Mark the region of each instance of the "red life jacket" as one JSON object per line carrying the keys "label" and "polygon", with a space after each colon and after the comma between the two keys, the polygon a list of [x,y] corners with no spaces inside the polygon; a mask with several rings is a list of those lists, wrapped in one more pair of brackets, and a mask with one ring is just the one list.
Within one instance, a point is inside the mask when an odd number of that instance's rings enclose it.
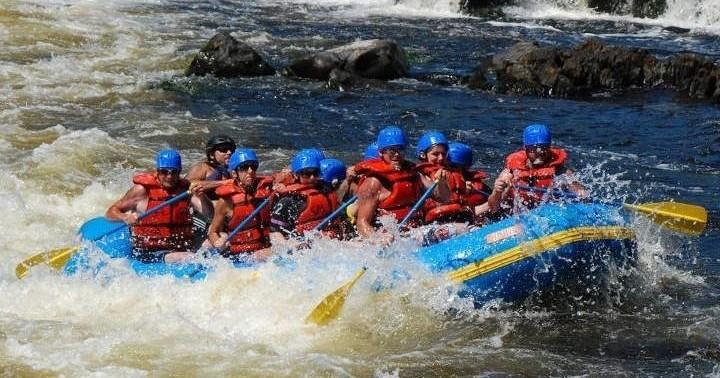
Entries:
{"label": "red life jacket", "polygon": [[[244,188],[237,186],[235,182],[223,185],[216,189],[216,193],[219,197],[227,200],[233,204],[233,212],[231,217],[227,224],[228,232],[231,232],[253,212],[262,201],[272,193],[272,186],[273,182],[271,178],[262,178],[258,177],[256,192],[252,195],[245,193]],[[269,233],[270,215],[270,206],[266,206],[262,211],[249,222],[233,238],[229,240],[230,246],[229,254],[233,255],[243,253],[250,253],[257,250],[270,247]]]}
{"label": "red life jacket", "polygon": [[[134,247],[141,250],[148,251],[173,250],[187,250],[192,244],[193,235],[192,228],[192,221],[190,211],[190,199],[188,198],[166,206],[147,216],[131,227],[131,231]],[[190,182],[182,178],[171,193],[164,189],[154,174],[150,173],[140,173],[133,178],[133,182],[144,187],[148,195],[147,210],[152,208],[189,189]]]}
{"label": "red life jacket", "polygon": [[[358,163],[355,168],[357,174],[367,177],[374,177],[378,179],[383,186],[390,191],[390,195],[386,198],[378,203],[378,207],[379,215],[392,214],[399,223],[408,213],[423,193],[423,185],[413,164],[407,161],[403,162],[401,170],[397,171],[388,163],[381,159],[373,159]],[[416,214],[415,217],[420,218],[422,214]]]}
{"label": "red life jacket", "polygon": [[324,192],[318,189],[317,186],[297,183],[288,186],[282,191],[281,196],[291,194],[303,196],[305,200],[305,207],[299,215],[297,220],[295,229],[296,233],[301,235],[306,231],[311,230],[315,227],[339,206],[335,192]]}
{"label": "red life jacket", "polygon": [[[510,170],[513,176],[513,181],[511,189],[507,198],[512,200],[516,194],[514,188],[520,186],[544,189],[551,188],[556,175],[561,174],[567,159],[567,152],[563,149],[551,147],[550,150],[550,161],[544,167],[534,168],[527,167],[527,153],[523,150],[517,151],[509,155],[506,159],[505,167]],[[522,190],[518,190],[520,193],[521,204],[528,208],[536,207],[542,200],[545,191]]]}
{"label": "red life jacket", "polygon": [[492,189],[483,181],[489,177],[485,172],[477,170],[479,171],[466,171],[464,177],[466,184],[469,183],[472,189],[470,193],[466,194],[464,198],[464,203],[473,208],[487,202],[488,196]]}
{"label": "red life jacket", "polygon": [[435,221],[443,221],[452,219],[458,221],[472,221],[474,212],[471,208],[467,206],[464,200],[468,193],[464,178],[460,170],[427,162],[423,162],[416,165],[417,170],[429,178],[433,178],[438,170],[442,168],[448,171],[447,183],[451,194],[449,203],[443,204],[430,198],[425,201],[423,208],[425,223],[431,223]]}

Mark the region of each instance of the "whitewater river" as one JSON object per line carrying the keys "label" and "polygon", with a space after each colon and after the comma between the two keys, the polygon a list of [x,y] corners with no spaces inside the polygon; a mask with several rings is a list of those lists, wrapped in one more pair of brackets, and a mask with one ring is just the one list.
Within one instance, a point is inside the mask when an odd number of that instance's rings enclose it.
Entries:
{"label": "whitewater river", "polygon": [[[256,48],[277,68],[302,55],[360,39],[393,38],[406,49],[413,75],[468,75],[481,59],[526,39],[567,47],[593,36],[615,45],[647,48],[661,57],[689,50],[720,60],[720,5],[717,0],[668,1],[668,10],[655,21],[593,13],[578,1],[520,0],[500,17],[488,19],[463,16],[456,1],[402,0],[210,1],[0,0],[0,204],[4,210],[0,220],[0,376],[404,376],[720,376],[720,235],[718,231],[720,172],[720,110],[717,105],[686,99],[671,91],[628,91],[624,93],[599,93],[581,100],[522,97],[470,90],[460,85],[440,86],[413,79],[397,80],[384,87],[345,92],[325,90],[319,82],[290,80],[279,76],[241,79],[185,78],[182,74],[196,53],[217,31],[227,31]],[[113,265],[111,278],[65,277],[39,266],[22,282],[14,277],[16,263],[41,250],[73,245],[75,232],[85,219],[99,215],[129,187],[133,171],[152,167],[154,153],[161,148],[178,147],[187,163],[201,159],[205,140],[211,133],[224,132],[259,152],[262,170],[280,169],[298,148],[315,146],[352,164],[383,123],[401,124],[414,142],[426,129],[438,129],[475,147],[476,165],[496,177],[504,156],[520,146],[523,126],[534,121],[550,124],[556,143],[572,152],[573,165],[598,199],[647,202],[672,199],[705,206],[713,219],[703,237],[691,238],[663,231],[641,218],[635,222],[639,248],[638,266],[622,280],[612,280],[583,297],[567,296],[560,292],[541,293],[519,304],[489,303],[479,308],[457,294],[456,288],[399,257],[379,260],[368,250],[325,241],[293,261],[292,271],[270,263],[252,274],[222,265],[205,281],[193,284],[166,278],[138,278],[120,261]],[[363,263],[373,267],[348,298],[341,320],[323,328],[304,324],[303,318],[318,300],[347,280]],[[371,289],[377,271],[400,264],[417,279],[380,293]],[[691,29],[686,34],[667,30],[668,25]],[[402,243],[393,247],[400,253],[415,247]]]}

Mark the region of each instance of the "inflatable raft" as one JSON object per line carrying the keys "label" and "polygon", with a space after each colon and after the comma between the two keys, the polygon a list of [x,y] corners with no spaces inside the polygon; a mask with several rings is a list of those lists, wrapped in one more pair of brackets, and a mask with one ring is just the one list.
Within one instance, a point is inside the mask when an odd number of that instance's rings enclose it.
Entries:
{"label": "inflatable raft", "polygon": [[[207,267],[197,263],[176,264],[156,263],[147,263],[131,258],[132,245],[129,227],[122,227],[93,243],[87,242],[72,256],[63,269],[63,273],[71,275],[83,272],[91,271],[97,274],[106,266],[107,260],[98,258],[92,253],[98,250],[104,252],[109,258],[122,258],[127,260],[131,269],[141,276],[171,275],[178,278],[189,279],[194,281],[204,279],[207,273]],[[96,217],[83,224],[78,232],[82,240],[96,240],[98,235],[103,235],[114,229],[118,228],[119,222],[110,221],[103,217]]]}
{"label": "inflatable raft", "polygon": [[[515,300],[559,282],[597,276],[606,271],[611,264],[623,264],[633,260],[635,252],[634,233],[629,227],[626,216],[618,207],[599,204],[546,204],[525,214],[511,217],[428,247],[422,248],[412,255],[433,272],[445,275],[451,280],[463,286],[463,293],[480,302],[496,298]],[[129,229],[124,227],[93,244],[112,258],[126,258],[135,272],[142,276],[169,275],[185,279],[198,280],[206,278],[208,268],[198,263],[182,264],[144,263],[132,259]],[[97,271],[103,266],[92,261],[92,244],[87,244],[69,260],[63,272],[70,274],[89,269]],[[95,217],[80,228],[80,235],[88,241],[116,227],[118,223]]]}
{"label": "inflatable raft", "polygon": [[449,279],[463,286],[463,293],[472,297],[478,302],[499,298],[507,300],[515,300],[558,283],[586,281],[585,285],[590,285],[606,272],[611,265],[622,265],[633,262],[636,254],[635,236],[624,213],[618,207],[599,204],[546,204],[525,214],[508,218],[468,233],[419,250],[416,255],[431,271],[446,275]]}

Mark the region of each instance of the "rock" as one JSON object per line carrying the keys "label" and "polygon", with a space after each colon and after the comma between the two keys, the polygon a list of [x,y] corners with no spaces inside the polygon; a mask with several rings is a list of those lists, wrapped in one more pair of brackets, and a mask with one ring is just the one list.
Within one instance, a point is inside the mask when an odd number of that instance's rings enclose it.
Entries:
{"label": "rock", "polygon": [[344,91],[348,90],[355,86],[362,78],[347,71],[337,68],[332,70],[328,76],[328,81],[325,88],[337,90]]}
{"label": "rock", "polygon": [[581,91],[600,89],[619,89],[631,87],[642,87],[645,82],[645,78],[655,65],[658,60],[645,50],[624,48],[608,46],[596,39],[590,39],[569,51],[563,62],[562,73]]}
{"label": "rock", "polygon": [[666,0],[588,0],[588,7],[600,12],[613,14],[630,15],[641,18],[655,18],[664,13],[667,6],[666,4]]}
{"label": "rock", "polygon": [[264,60],[256,51],[246,44],[238,41],[228,33],[224,32],[215,35],[200,51],[196,57],[195,57],[186,71],[186,76],[193,75],[203,76],[207,74],[212,74],[218,77],[228,78],[242,76],[258,76],[275,74],[275,69],[267,63]]}
{"label": "rock", "polygon": [[513,2],[509,0],[462,0],[461,5],[461,10],[464,12],[474,16],[485,17],[493,16],[497,17],[502,15],[502,11],[500,7],[511,4]]}
{"label": "rock", "polygon": [[691,97],[702,99],[711,99],[720,100],[720,67],[717,67],[711,60],[696,54],[685,53],[671,57],[657,66],[653,72],[653,83],[656,85],[663,85],[687,91],[687,94]]}
{"label": "rock", "polygon": [[[493,57],[490,66],[495,72],[497,79],[496,89],[501,92],[547,96],[570,97],[589,94],[593,92],[662,86],[681,90],[693,98],[720,100],[720,68],[709,59],[695,54],[680,54],[663,61],[658,59],[646,50],[609,46],[596,39],[591,39],[566,51],[555,47],[541,46],[534,42],[522,42]],[[481,64],[468,82],[468,87],[484,89],[488,86],[484,75],[485,69]]]}
{"label": "rock", "polygon": [[558,95],[555,85],[559,78],[562,59],[560,49],[553,47],[540,47],[536,42],[520,42],[502,53],[492,57],[492,67],[496,74],[498,83],[497,87],[500,91],[524,94],[548,95],[554,92]]}
{"label": "rock", "polygon": [[335,69],[342,69],[343,63],[342,59],[334,53],[327,51],[320,53],[297,60],[287,67],[282,71],[283,75],[305,78],[323,80],[328,80],[331,71]]}
{"label": "rock", "polygon": [[408,76],[408,65],[404,52],[393,40],[371,40],[359,41],[296,60],[282,72],[286,75],[310,79],[328,80],[331,72],[337,69],[368,79],[390,80]]}

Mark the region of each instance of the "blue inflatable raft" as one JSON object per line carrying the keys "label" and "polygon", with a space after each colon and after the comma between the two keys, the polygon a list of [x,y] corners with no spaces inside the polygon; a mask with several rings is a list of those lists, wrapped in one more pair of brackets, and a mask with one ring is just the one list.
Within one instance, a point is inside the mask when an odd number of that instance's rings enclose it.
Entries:
{"label": "blue inflatable raft", "polygon": [[419,250],[416,256],[432,271],[447,275],[450,280],[463,285],[463,293],[472,297],[478,302],[499,298],[507,300],[515,300],[558,283],[586,280],[585,284],[591,284],[607,271],[610,264],[621,265],[634,261],[636,250],[634,231],[629,227],[627,218],[617,207],[598,204],[546,204],[525,214],[508,218],[468,233]]}
{"label": "blue inflatable raft", "polygon": [[[498,298],[514,300],[561,282],[596,277],[606,271],[611,264],[621,265],[633,260],[635,254],[634,231],[629,227],[627,217],[618,207],[599,204],[574,204],[546,204],[523,215],[513,216],[462,235],[419,250],[411,255],[433,272],[445,275],[454,282],[463,285],[463,294],[471,296],[478,302]],[[205,279],[208,268],[198,263],[182,264],[144,263],[130,258],[131,241],[128,227],[121,228],[93,244],[112,258],[126,258],[134,271],[143,276],[168,275],[191,280]],[[84,269],[98,270],[103,267],[88,261],[92,249],[87,245],[70,259],[64,270],[66,274],[73,274]],[[119,225],[104,218],[94,218],[80,228],[80,235],[87,240],[92,240]]]}
{"label": "blue inflatable raft", "polygon": [[[83,240],[97,240],[91,244],[87,243],[74,254],[64,267],[63,272],[68,275],[72,275],[82,271],[88,271],[99,272],[107,264],[101,260],[100,262],[92,261],[92,252],[97,249],[101,250],[111,258],[124,258],[129,262],[130,266],[138,275],[145,276],[171,275],[179,278],[190,279],[194,281],[204,279],[207,273],[207,267],[199,263],[168,264],[160,262],[156,263],[147,263],[136,260],[130,256],[132,249],[131,239],[129,227],[119,227],[122,223],[110,221],[103,217],[96,217],[83,224],[78,232]],[[110,233],[98,240],[98,236],[102,235]],[[109,232],[115,229],[117,231]]]}

